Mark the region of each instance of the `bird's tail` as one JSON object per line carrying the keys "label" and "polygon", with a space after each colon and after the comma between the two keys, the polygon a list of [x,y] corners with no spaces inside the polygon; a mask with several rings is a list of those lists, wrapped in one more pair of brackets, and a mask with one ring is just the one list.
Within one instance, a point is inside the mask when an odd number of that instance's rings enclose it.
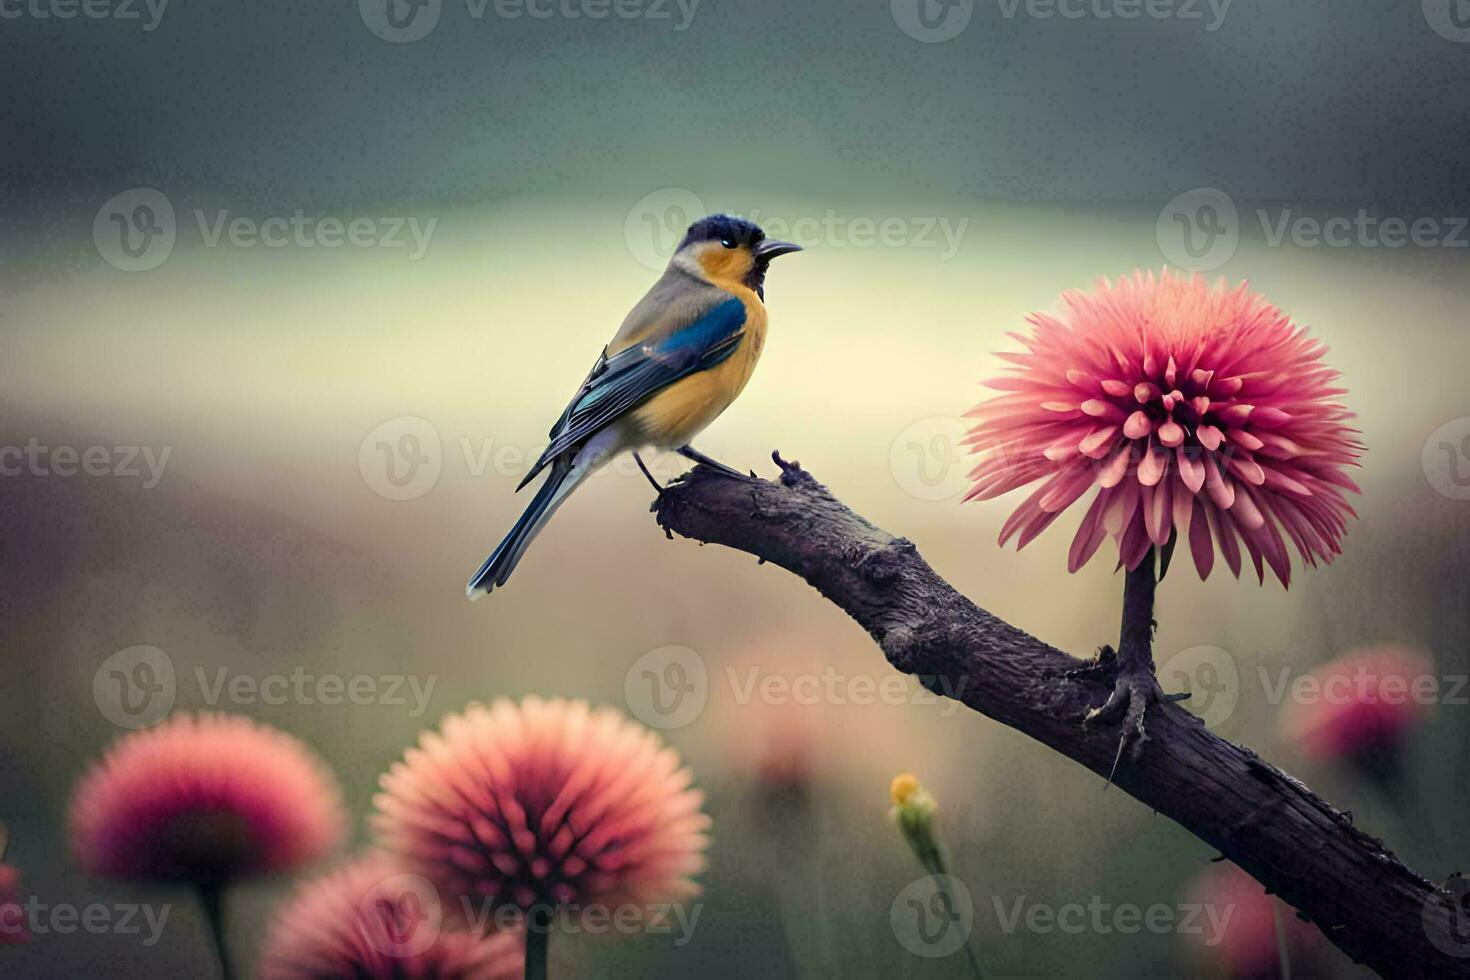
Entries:
{"label": "bird's tail", "polygon": [[468,582],[465,593],[472,600],[477,599],[482,592],[487,594],[505,583],[530,544],[563,501],[592,472],[590,467],[565,457],[554,462],[547,479],[516,523]]}

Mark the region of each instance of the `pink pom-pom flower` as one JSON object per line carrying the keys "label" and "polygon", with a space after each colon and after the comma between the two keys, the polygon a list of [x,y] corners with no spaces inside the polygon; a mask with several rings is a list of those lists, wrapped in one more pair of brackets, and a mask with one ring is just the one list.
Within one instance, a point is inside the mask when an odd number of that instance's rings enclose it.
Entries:
{"label": "pink pom-pom flower", "polygon": [[83,870],[102,876],[223,882],[242,876],[295,869],[325,854],[342,840],[347,825],[339,789],[325,765],[298,739],[239,715],[187,714],[123,737],[79,780],[69,810],[71,848]]}
{"label": "pink pom-pom flower", "polygon": [[482,934],[446,930],[438,897],[423,879],[407,874],[399,864],[382,853],[372,853],[299,887],[273,918],[265,941],[260,974],[262,980],[315,980],[322,977],[401,978],[405,980],[510,980],[521,977],[524,966],[524,944],[520,935],[500,930]]}
{"label": "pink pom-pom flower", "polygon": [[1430,659],[1414,651],[1392,645],[1359,649],[1313,669],[1310,684],[1284,708],[1281,718],[1282,732],[1311,760],[1323,762],[1363,760],[1398,748],[1428,715],[1429,705],[1437,695],[1437,682]]}
{"label": "pink pom-pom flower", "polygon": [[21,876],[19,870],[12,865],[0,863],[0,944],[14,944],[28,941],[30,936],[20,892],[21,884]]}
{"label": "pink pom-pom flower", "polygon": [[1219,863],[1201,872],[1189,887],[1189,901],[1203,909],[1194,930],[1180,933],[1193,947],[1194,959],[1213,967],[1215,972],[1231,978],[1259,978],[1277,976],[1280,954],[1276,925],[1279,918],[1291,963],[1300,975],[1318,975],[1307,967],[1323,944],[1323,936],[1315,926],[1300,919],[1292,908],[1266,892],[1260,884],[1233,863]]}
{"label": "pink pom-pom flower", "polygon": [[562,905],[585,912],[590,908],[635,909],[648,903],[676,901],[699,891],[691,876],[702,869],[710,820],[702,811],[703,795],[691,788],[692,774],[655,734],[610,709],[591,709],[586,702],[530,697],[517,704],[503,698],[490,705],[472,704],[461,714],[449,715],[439,732],[430,732],[382,777],[373,823],[383,846],[433,883],[448,900],[524,910]]}
{"label": "pink pom-pom flower", "polygon": [[1234,575],[1240,574],[1242,546],[1263,578],[1263,560],[1284,584],[1289,584],[1288,538],[1309,567],[1336,556],[1350,514],[1344,491],[1358,491],[1346,472],[1361,453],[1332,370],[1321,361],[1326,348],[1244,283],[1235,288],[1165,271],[1158,276],[1140,271],[1113,284],[1103,278],[1091,293],[1066,292],[1061,315],[1034,314],[1031,335],[1012,334],[1027,350],[999,355],[1012,365],[1010,373],[987,384],[1005,393],[971,410],[978,422],[967,440],[981,456],[967,499],[987,499],[1041,481],[1002,526],[1000,543],[1015,537],[1023,548],[1072,505],[1093,494],[1071,544],[1068,566],[1074,572],[1094,556],[1105,536],[1116,540],[1121,565],[1134,570],[1153,546],[1164,546],[1174,532],[1187,541],[1200,577],[1208,577],[1217,545]]}

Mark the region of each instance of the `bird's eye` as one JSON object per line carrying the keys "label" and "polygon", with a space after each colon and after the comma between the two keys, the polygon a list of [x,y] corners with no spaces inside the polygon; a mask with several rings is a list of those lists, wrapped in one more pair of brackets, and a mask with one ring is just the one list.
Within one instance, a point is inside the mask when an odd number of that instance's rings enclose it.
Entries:
{"label": "bird's eye", "polygon": [[721,245],[727,249],[733,249],[736,247],[736,243],[732,238],[721,238]]}

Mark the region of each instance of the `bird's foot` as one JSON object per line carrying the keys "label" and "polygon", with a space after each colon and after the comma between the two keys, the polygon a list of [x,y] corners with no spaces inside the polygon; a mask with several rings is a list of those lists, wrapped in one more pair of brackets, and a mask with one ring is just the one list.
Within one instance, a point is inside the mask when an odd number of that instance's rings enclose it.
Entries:
{"label": "bird's foot", "polygon": [[664,492],[665,488],[659,484],[637,451],[633,451],[633,456],[637,465],[652,486],[658,496],[662,496]]}
{"label": "bird's foot", "polygon": [[688,444],[675,450],[681,455],[697,463],[705,466],[729,478],[747,482],[755,481],[759,478],[752,472],[747,475],[700,452]]}
{"label": "bird's foot", "polygon": [[1065,672],[1065,676],[1102,683],[1111,683],[1112,689],[1105,703],[1087,712],[1082,723],[1084,728],[1121,720],[1121,729],[1117,751],[1107,782],[1111,783],[1125,754],[1130,762],[1138,760],[1147,737],[1145,726],[1145,718],[1149,704],[1177,702],[1189,697],[1189,693],[1168,694],[1163,691],[1155,676],[1152,662],[1125,666],[1110,646],[1103,646],[1096,657],[1083,666]]}

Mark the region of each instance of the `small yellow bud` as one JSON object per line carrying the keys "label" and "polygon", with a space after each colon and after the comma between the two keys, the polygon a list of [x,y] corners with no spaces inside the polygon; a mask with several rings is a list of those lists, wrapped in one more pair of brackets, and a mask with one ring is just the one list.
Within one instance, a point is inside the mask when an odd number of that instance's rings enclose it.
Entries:
{"label": "small yellow bud", "polygon": [[934,823],[939,804],[912,773],[902,773],[893,779],[890,786],[890,794],[894,803],[891,815],[906,840],[925,867],[935,874],[944,873],[942,855],[939,850]]}
{"label": "small yellow bud", "polygon": [[898,775],[892,780],[890,787],[891,798],[896,805],[902,806],[909,802],[913,795],[921,790],[921,786],[916,776],[906,772]]}

